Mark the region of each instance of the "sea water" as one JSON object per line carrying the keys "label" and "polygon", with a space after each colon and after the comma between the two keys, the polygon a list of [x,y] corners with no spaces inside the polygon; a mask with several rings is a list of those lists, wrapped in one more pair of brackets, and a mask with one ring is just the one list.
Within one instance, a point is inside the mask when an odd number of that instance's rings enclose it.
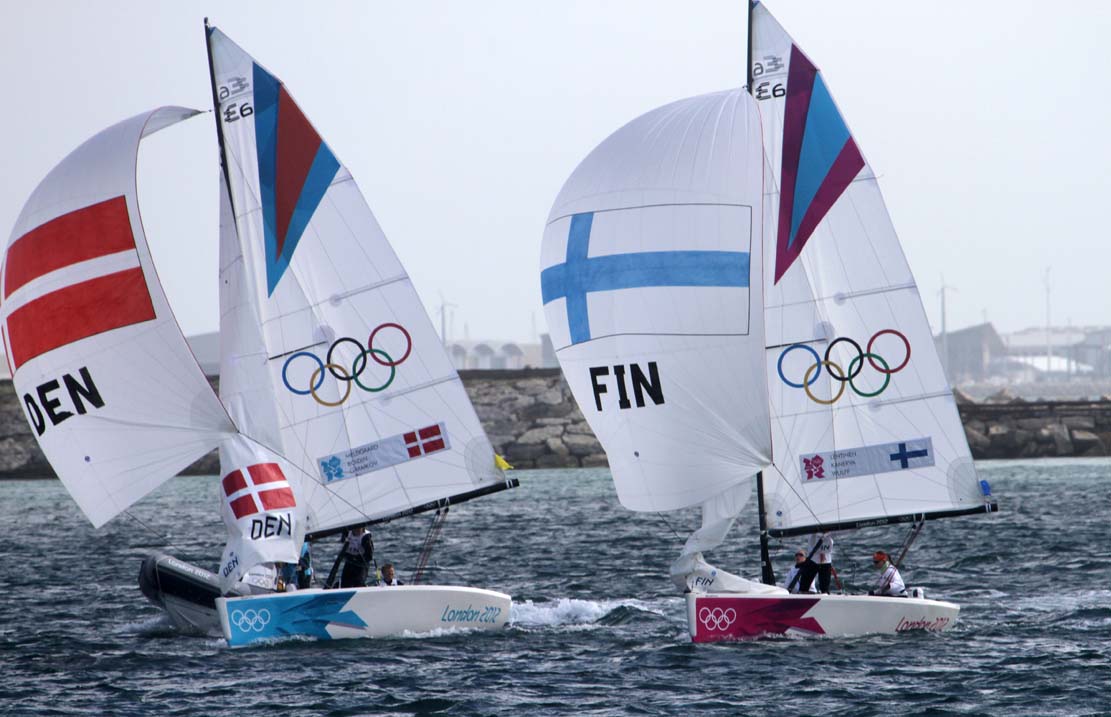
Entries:
{"label": "sea water", "polygon": [[[978,463],[1001,505],[1000,514],[937,521],[926,526],[902,570],[908,584],[963,606],[954,631],[838,639],[773,639],[740,644],[693,645],[687,633],[683,601],[667,577],[667,567],[698,518],[694,511],[663,516],[631,513],[619,505],[605,469],[518,472],[521,488],[452,508],[426,580],[500,589],[515,599],[508,628],[496,635],[446,631],[384,640],[316,641],[307,638],[231,651],[219,637],[180,634],[140,595],[135,578],[145,553],[161,549],[209,569],[215,568],[224,540],[217,478],[177,478],[102,529],[94,531],[56,480],[0,482],[3,608],[0,612],[0,713],[17,715],[380,714],[520,715],[947,714],[1111,714],[1111,564],[1111,463],[1107,460]],[[835,565],[846,590],[865,591],[874,578],[869,559],[874,549],[897,550],[907,530],[901,526],[836,535]],[[430,518],[422,515],[374,529],[377,560],[394,562],[407,582]],[[753,500],[723,547],[710,556],[712,563],[743,574],[759,574]],[[318,574],[326,573],[339,546],[337,538],[313,549]],[[773,543],[777,571],[786,571],[799,539]]]}

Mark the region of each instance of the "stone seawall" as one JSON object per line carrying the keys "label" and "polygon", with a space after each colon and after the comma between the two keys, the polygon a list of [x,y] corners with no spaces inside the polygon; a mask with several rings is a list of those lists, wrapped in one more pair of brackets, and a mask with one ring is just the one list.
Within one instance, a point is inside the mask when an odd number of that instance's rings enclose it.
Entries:
{"label": "stone seawall", "polygon": [[[582,415],[558,369],[461,371],[463,382],[495,449],[517,468],[579,467],[604,466],[607,462],[604,452]],[[1062,456],[1111,456],[1111,400],[1094,401],[1025,402],[1017,400],[1006,403],[976,403],[961,401],[958,406],[975,459]],[[10,381],[0,382],[0,478],[48,476],[53,473],[38,447]],[[188,468],[186,474],[216,474],[219,469],[215,451]]]}

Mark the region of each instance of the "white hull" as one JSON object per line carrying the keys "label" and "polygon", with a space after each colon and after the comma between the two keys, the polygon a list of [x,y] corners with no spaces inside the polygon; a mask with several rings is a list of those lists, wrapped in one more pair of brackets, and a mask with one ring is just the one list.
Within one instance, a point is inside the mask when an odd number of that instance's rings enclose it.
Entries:
{"label": "white hull", "polygon": [[312,589],[276,594],[216,599],[216,605],[224,635],[231,647],[239,647],[256,641],[300,635],[322,639],[375,638],[426,633],[452,628],[493,631],[502,629],[509,617],[511,597],[502,593],[470,587],[421,585],[324,590]]}
{"label": "white hull", "polygon": [[956,624],[960,607],[952,603],[921,598],[876,597],[863,595],[746,595],[722,593],[689,593],[687,597],[688,625],[693,642],[711,642],[741,640],[770,635],[849,636],[879,633],[891,634],[913,630],[942,631],[950,629]]}

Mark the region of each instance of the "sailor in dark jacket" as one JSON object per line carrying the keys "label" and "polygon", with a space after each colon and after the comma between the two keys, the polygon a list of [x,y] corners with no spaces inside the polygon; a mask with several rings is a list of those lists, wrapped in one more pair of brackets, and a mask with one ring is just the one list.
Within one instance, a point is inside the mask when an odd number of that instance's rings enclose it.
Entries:
{"label": "sailor in dark jacket", "polygon": [[352,529],[348,535],[344,555],[344,565],[341,577],[340,586],[345,588],[356,587],[365,587],[369,568],[372,563],[374,548],[371,534],[362,526]]}

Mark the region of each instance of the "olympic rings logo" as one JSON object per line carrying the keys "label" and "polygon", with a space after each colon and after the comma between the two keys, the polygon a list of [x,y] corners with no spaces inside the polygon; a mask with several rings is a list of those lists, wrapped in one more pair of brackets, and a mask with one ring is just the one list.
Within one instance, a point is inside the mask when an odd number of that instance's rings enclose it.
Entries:
{"label": "olympic rings logo", "polygon": [[269,610],[264,608],[257,611],[253,609],[241,610],[236,610],[231,613],[231,621],[242,632],[249,632],[251,631],[260,632],[269,624],[271,617]]}
{"label": "olympic rings logo", "polygon": [[698,614],[699,621],[708,629],[718,631],[726,629],[736,620],[737,614],[733,608],[707,607],[702,607]]}
{"label": "olympic rings logo", "polygon": [[[297,351],[287,358],[282,369],[282,380],[287,390],[298,395],[310,395],[318,404],[328,407],[338,406],[347,401],[351,394],[353,384],[370,393],[382,392],[392,383],[396,375],[396,367],[406,361],[410,355],[413,347],[411,336],[404,327],[396,323],[382,323],[369,334],[366,348],[356,339],[349,337],[338,338],[331,344],[324,361],[310,351]],[[406,350],[396,361],[384,350],[374,346],[375,338],[382,329],[392,328],[401,332],[406,342]],[[315,362],[316,366],[310,377],[307,389],[294,388],[289,381],[288,373],[291,362],[303,357]],[[389,376],[380,386],[367,386],[359,379],[369,364],[368,357],[376,363],[389,369]],[[325,371],[346,385],[342,397],[335,401],[324,400],[317,392],[325,381]],[[358,352],[349,370],[333,360],[336,348],[345,343],[353,345]]]}
{"label": "olympic rings logo", "polygon": [[[830,405],[838,401],[844,393],[846,383],[860,397],[871,398],[879,395],[885,391],[890,383],[891,375],[903,370],[909,362],[911,355],[911,345],[905,335],[894,329],[885,329],[876,332],[868,342],[865,350],[854,340],[848,337],[839,337],[830,342],[822,358],[809,344],[796,343],[785,348],[780,355],[777,364],[778,375],[784,383],[794,388],[801,388],[813,402],[824,405]],[[886,334],[896,336],[904,343],[905,355],[901,363],[892,368],[886,359],[872,351],[877,338]],[[787,355],[793,350],[803,350],[812,356],[813,362],[806,370],[800,383],[793,382],[784,375],[783,362]],[[876,391],[868,392],[860,390],[852,381],[860,375],[864,367],[865,359],[870,366],[885,377],[882,384]],[[840,384],[836,394],[828,400],[819,398],[812,393],[810,388],[819,378],[822,368],[826,369],[829,376]],[[857,355],[849,362],[847,372],[839,365],[830,359],[831,351],[840,342],[847,342],[857,351]]]}

